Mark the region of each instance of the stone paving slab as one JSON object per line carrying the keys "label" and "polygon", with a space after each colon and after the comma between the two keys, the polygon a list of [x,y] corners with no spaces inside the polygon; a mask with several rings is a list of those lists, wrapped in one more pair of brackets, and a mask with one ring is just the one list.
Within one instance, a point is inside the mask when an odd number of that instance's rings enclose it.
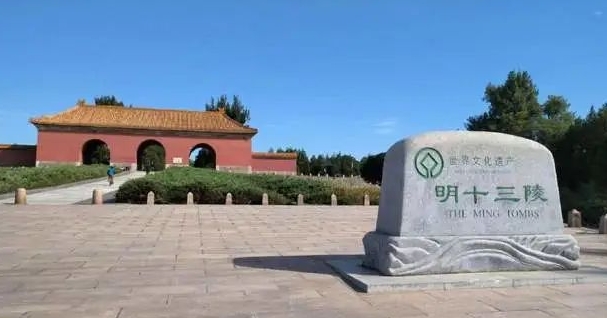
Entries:
{"label": "stone paving slab", "polygon": [[361,266],[362,259],[353,259],[349,260],[331,260],[326,262],[356,289],[367,293],[400,291],[439,290],[446,290],[466,288],[489,288],[558,285],[569,285],[593,283],[607,283],[607,265],[601,266],[583,265],[579,270],[549,271],[524,271],[465,273],[434,275],[384,276],[375,271]]}
{"label": "stone paving slab", "polygon": [[[283,206],[223,206],[197,205],[191,206],[79,205],[17,206],[0,204],[0,317],[34,318],[39,317],[109,317],[113,318],[144,317],[472,317],[598,317],[607,310],[607,284],[596,282],[592,284],[446,290],[404,291],[374,294],[356,292],[327,265],[327,261],[357,259],[363,253],[362,236],[375,226],[377,207]],[[607,257],[600,255],[582,254],[582,264],[607,264]]]}
{"label": "stone paving slab", "polygon": [[[132,179],[145,176],[145,172],[139,171],[122,174],[115,176],[113,185],[109,186],[107,179],[97,179],[93,181],[82,183],[78,183],[68,187],[61,187],[46,189],[43,191],[33,191],[27,195],[27,201],[28,205],[66,205],[87,202],[91,203],[93,190],[100,189],[104,195],[104,200],[110,200],[109,196],[113,193],[125,182]],[[0,205],[14,204],[14,194],[7,198],[0,199]]]}

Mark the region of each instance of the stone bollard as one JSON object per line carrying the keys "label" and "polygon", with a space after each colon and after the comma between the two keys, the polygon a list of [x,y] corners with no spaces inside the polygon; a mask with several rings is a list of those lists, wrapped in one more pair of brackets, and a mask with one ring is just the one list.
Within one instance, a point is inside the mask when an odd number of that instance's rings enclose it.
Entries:
{"label": "stone bollard", "polygon": [[263,193],[262,198],[262,205],[268,205],[269,203],[268,195],[267,193]]}
{"label": "stone bollard", "polygon": [[130,166],[129,173],[133,173],[137,172],[137,165],[136,163],[132,163]]}
{"label": "stone bollard", "polygon": [[581,212],[574,209],[570,211],[568,217],[568,227],[573,228],[578,228],[582,227],[582,223]]}
{"label": "stone bollard", "polygon": [[149,191],[151,192],[148,192],[147,197],[147,202],[145,202],[149,205],[153,205],[155,202],[155,195],[153,191]]}
{"label": "stone bollard", "polygon": [[194,204],[194,199],[193,194],[192,192],[188,192],[187,194],[187,198],[186,203],[187,205],[191,205]]}
{"label": "stone bollard", "polygon": [[331,206],[336,206],[337,204],[337,198],[335,194],[332,194],[331,197]]}
{"label": "stone bollard", "polygon": [[231,193],[227,193],[225,203],[227,205],[231,205],[232,203],[232,195]]}
{"label": "stone bollard", "polygon": [[607,234],[607,213],[600,218],[599,227],[599,234]]}
{"label": "stone bollard", "polygon": [[304,198],[303,194],[298,194],[297,199],[297,205],[303,205],[304,203]]}
{"label": "stone bollard", "polygon": [[101,189],[94,189],[92,195],[92,202],[90,203],[98,205],[99,204],[103,204],[103,194]]}
{"label": "stone bollard", "polygon": [[364,200],[363,205],[365,206],[369,206],[370,204],[370,199],[368,194],[365,194],[364,196]]}
{"label": "stone bollard", "polygon": [[23,205],[27,204],[27,196],[26,189],[24,188],[19,188],[15,190],[14,203],[16,205]]}

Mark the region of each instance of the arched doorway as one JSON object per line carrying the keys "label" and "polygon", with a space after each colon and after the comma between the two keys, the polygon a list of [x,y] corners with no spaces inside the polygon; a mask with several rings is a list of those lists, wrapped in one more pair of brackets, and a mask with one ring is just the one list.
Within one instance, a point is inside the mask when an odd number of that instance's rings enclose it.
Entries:
{"label": "arched doorway", "polygon": [[108,146],[104,141],[97,139],[93,139],[84,143],[82,150],[82,163],[85,165],[98,164],[109,165],[111,157],[110,154],[110,150]]}
{"label": "arched doorway", "polygon": [[207,144],[201,143],[193,147],[190,152],[190,166],[202,168],[216,169],[216,152],[211,146]]}
{"label": "arched doorway", "polygon": [[146,170],[146,167],[153,171],[160,171],[165,169],[166,163],[166,152],[164,146],[159,142],[153,139],[149,139],[142,142],[139,146],[137,150],[137,170]]}

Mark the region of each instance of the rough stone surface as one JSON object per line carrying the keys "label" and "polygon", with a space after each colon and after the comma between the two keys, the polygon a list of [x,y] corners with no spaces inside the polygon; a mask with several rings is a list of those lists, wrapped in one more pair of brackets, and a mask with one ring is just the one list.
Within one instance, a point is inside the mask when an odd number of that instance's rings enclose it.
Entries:
{"label": "rough stone surface", "polygon": [[92,204],[103,204],[103,191],[100,189],[94,189],[92,195]]}
{"label": "rough stone surface", "polygon": [[14,204],[19,205],[27,204],[27,193],[25,188],[18,188],[15,192],[14,200]]}
{"label": "rough stone surface", "polygon": [[600,218],[599,229],[599,234],[607,234],[607,213]]}
{"label": "rough stone surface", "polygon": [[187,195],[187,197],[186,204],[190,205],[194,204],[194,197],[192,192],[188,192]]}
{"label": "rough stone surface", "polygon": [[149,205],[153,205],[155,202],[155,195],[153,191],[149,191],[147,195],[147,199],[146,203]]}
{"label": "rough stone surface", "polygon": [[570,270],[579,268],[580,264],[578,260],[580,253],[579,247],[571,235],[533,235],[511,236],[448,236],[426,237],[393,237],[375,233],[368,233],[363,239],[366,255],[363,265],[377,270],[386,275],[407,275],[453,273],[499,271],[544,270]]}
{"label": "rough stone surface", "polygon": [[582,227],[582,221],[581,212],[580,212],[576,210],[571,210],[568,214],[568,226],[572,228],[578,228]]}
{"label": "rough stone surface", "polygon": [[399,141],[390,148],[385,156],[378,218],[375,231],[365,237],[366,266],[370,266],[387,275],[398,275],[517,270],[578,269],[579,248],[574,238],[563,234],[563,223],[554,163],[551,153],[543,145],[527,139],[499,133],[456,131],[427,133]]}

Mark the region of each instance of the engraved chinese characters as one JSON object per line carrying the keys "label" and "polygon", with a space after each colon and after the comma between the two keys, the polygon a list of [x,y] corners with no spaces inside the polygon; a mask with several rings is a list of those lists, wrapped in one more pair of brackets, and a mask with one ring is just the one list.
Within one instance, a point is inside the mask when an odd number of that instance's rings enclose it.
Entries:
{"label": "engraved chinese characters", "polygon": [[562,233],[562,221],[556,176],[552,155],[544,146],[530,140],[504,134],[481,132],[445,132],[425,134],[404,140],[391,147],[385,157],[377,230],[386,234],[397,236],[434,235],[510,234]]}
{"label": "engraved chinese characters", "polygon": [[[427,133],[402,140],[391,147],[385,157],[376,231],[368,233],[363,240],[366,254],[365,264],[389,275],[506,270],[557,269],[573,269],[578,267],[579,247],[571,235],[562,235],[563,225],[555,168],[551,153],[542,145],[530,140],[500,133],[451,131]],[[450,261],[440,260],[445,256]]]}

